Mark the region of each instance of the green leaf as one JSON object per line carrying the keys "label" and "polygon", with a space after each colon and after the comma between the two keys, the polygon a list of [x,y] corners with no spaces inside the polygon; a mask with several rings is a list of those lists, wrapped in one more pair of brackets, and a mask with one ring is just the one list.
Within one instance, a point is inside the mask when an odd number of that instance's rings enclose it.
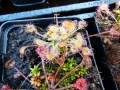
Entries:
{"label": "green leaf", "polygon": [[33,75],[39,73],[40,69],[38,65],[34,65],[34,67],[29,69],[31,70],[31,75]]}

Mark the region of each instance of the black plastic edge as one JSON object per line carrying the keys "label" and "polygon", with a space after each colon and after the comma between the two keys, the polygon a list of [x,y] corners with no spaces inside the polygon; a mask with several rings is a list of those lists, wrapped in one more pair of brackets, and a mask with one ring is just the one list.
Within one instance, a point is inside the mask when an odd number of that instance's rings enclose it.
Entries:
{"label": "black plastic edge", "polygon": [[24,4],[16,3],[12,2],[13,1],[11,0],[11,1],[13,4],[15,6],[20,7],[29,6],[37,4],[40,4],[45,2],[45,0],[44,0],[40,2],[41,1],[33,3],[28,3]]}
{"label": "black plastic edge", "polygon": [[111,0],[101,0],[99,1],[95,1],[80,3],[67,5],[65,6],[54,7],[50,8],[42,9],[35,10],[22,12],[10,14],[2,15],[0,17],[0,22],[6,21],[9,20],[18,19],[27,18],[39,16],[52,14],[57,13],[65,12],[68,11],[66,12],[70,11],[74,11],[78,10],[87,9],[94,7],[96,7],[105,2],[109,4],[111,4],[115,1]]}
{"label": "black plastic edge", "polygon": [[[99,78],[101,79],[101,75],[100,75],[98,67],[96,61],[94,53],[91,53],[94,55],[92,55],[96,69],[97,69]],[[90,46],[90,48],[92,48],[90,40],[90,38],[88,38],[88,42]],[[100,82],[102,86],[103,90],[105,90],[104,86],[103,85],[102,80],[100,80]],[[88,36],[88,32],[86,32],[87,34],[87,38]]]}

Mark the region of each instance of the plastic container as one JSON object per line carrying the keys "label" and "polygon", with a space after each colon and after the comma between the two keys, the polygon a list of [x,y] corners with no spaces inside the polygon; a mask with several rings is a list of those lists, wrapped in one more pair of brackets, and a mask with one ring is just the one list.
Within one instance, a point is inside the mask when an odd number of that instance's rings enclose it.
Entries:
{"label": "plastic container", "polygon": [[[94,42],[94,46],[96,47],[92,47],[95,49],[95,53],[97,54],[97,58],[99,58],[98,64],[99,62],[98,68],[99,66],[101,70],[100,70],[105,78],[105,80],[107,77],[107,81],[106,79],[105,82],[103,82],[104,86],[106,86],[106,88],[110,88],[105,90],[120,90],[119,86],[118,85],[113,79],[114,76],[112,75],[110,67],[109,69],[108,66],[104,63],[107,63],[107,57],[105,53],[106,52],[104,48],[104,44],[103,43],[102,38],[96,37],[91,38],[95,41],[92,42]],[[94,34],[99,33],[100,33],[100,28],[99,30],[98,24],[94,23],[94,27],[93,31],[94,29]],[[110,82],[113,87],[113,89],[108,87],[107,86],[108,82],[109,84]]]}
{"label": "plastic container", "polygon": [[4,76],[2,74],[4,73],[3,70],[4,72],[3,67],[3,61],[2,63],[3,59],[2,61],[2,55],[0,55],[0,80],[2,80],[2,76]]}
{"label": "plastic container", "polygon": [[44,3],[46,1],[44,0],[11,0],[11,1],[14,5],[19,7],[22,6],[28,6],[37,4]]}
{"label": "plastic container", "polygon": [[[0,51],[2,54],[2,61],[3,63],[2,63],[4,67],[4,61],[5,61],[4,58],[5,53],[6,55],[7,49],[7,45],[8,47],[7,43],[8,37],[8,33],[15,28],[18,27],[25,25],[26,23],[29,24],[27,23],[32,23],[39,26],[39,25],[43,28],[47,26],[51,23],[55,23],[54,18],[41,18],[37,19],[32,19],[22,20],[18,20],[8,21],[2,24],[0,28],[0,47],[2,47],[0,50]],[[97,65],[93,54],[92,59],[94,67],[95,66],[98,73],[99,78],[101,86],[102,86],[102,90],[105,90],[103,85],[102,82],[101,77],[99,73]],[[58,23],[62,23],[60,22],[67,19],[68,20],[81,20],[78,18],[58,18],[59,22],[58,20]],[[4,68],[3,69],[1,72],[2,72],[2,81],[4,78]],[[91,44],[89,38],[88,39],[88,44],[91,48]],[[86,31],[87,35],[88,35],[88,34]]]}

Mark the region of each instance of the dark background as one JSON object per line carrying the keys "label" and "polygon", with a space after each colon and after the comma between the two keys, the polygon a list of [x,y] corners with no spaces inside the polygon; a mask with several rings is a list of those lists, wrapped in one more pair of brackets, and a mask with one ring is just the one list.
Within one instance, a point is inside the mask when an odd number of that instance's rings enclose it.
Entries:
{"label": "dark background", "polygon": [[78,3],[92,1],[96,1],[94,0],[45,0],[45,2],[40,4],[30,6],[18,7],[14,6],[12,2],[9,0],[2,0],[0,3],[0,15],[12,13],[24,11],[32,10],[46,8],[58,6],[66,5]]}

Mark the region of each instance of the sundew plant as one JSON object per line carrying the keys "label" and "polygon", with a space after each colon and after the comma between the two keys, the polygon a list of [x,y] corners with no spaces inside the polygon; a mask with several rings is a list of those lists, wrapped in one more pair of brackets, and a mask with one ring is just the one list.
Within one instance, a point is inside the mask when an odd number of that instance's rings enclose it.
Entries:
{"label": "sundew plant", "polygon": [[[59,89],[61,85],[66,85],[68,84],[63,84],[69,82],[68,85],[69,86],[65,88],[74,88],[82,90],[87,90],[88,85],[86,80],[83,76],[86,74],[87,74],[88,69],[92,67],[92,63],[91,58],[92,54],[92,50],[87,44],[85,29],[87,25],[86,21],[82,20],[81,21],[73,20],[65,20],[61,22],[62,23],[58,25],[57,18],[56,19],[56,24],[51,24],[47,27],[45,31],[47,33],[43,34],[40,34],[37,28],[39,26],[36,26],[32,24],[26,24],[25,28],[25,32],[28,33],[33,33],[39,36],[33,40],[33,44],[31,45],[21,47],[19,51],[20,52],[20,56],[22,59],[25,55],[25,50],[28,48],[35,47],[35,50],[38,55],[41,59],[41,63],[42,67],[39,66],[41,65],[36,65],[32,68],[30,68],[31,72],[30,76],[31,78],[30,83],[36,88],[52,90],[53,90],[59,87]],[[74,58],[73,58],[75,54],[80,54],[78,55],[82,58],[78,65]],[[70,77],[68,80],[67,77],[70,76]],[[71,80],[74,80],[74,82],[71,82]],[[69,57],[73,56],[72,58]],[[59,75],[60,77],[60,78],[58,77]],[[43,72],[40,71],[42,70]],[[57,66],[57,70],[56,68]]]}
{"label": "sundew plant", "polygon": [[115,8],[111,10],[108,4],[106,3],[101,4],[97,9],[95,13],[95,20],[100,26],[100,27],[104,26],[106,28],[102,31],[103,32],[98,35],[93,35],[96,36],[100,36],[110,38],[119,38],[120,36],[120,29],[119,31],[120,23],[120,10],[119,5],[120,7],[120,1],[119,0],[115,2]]}

